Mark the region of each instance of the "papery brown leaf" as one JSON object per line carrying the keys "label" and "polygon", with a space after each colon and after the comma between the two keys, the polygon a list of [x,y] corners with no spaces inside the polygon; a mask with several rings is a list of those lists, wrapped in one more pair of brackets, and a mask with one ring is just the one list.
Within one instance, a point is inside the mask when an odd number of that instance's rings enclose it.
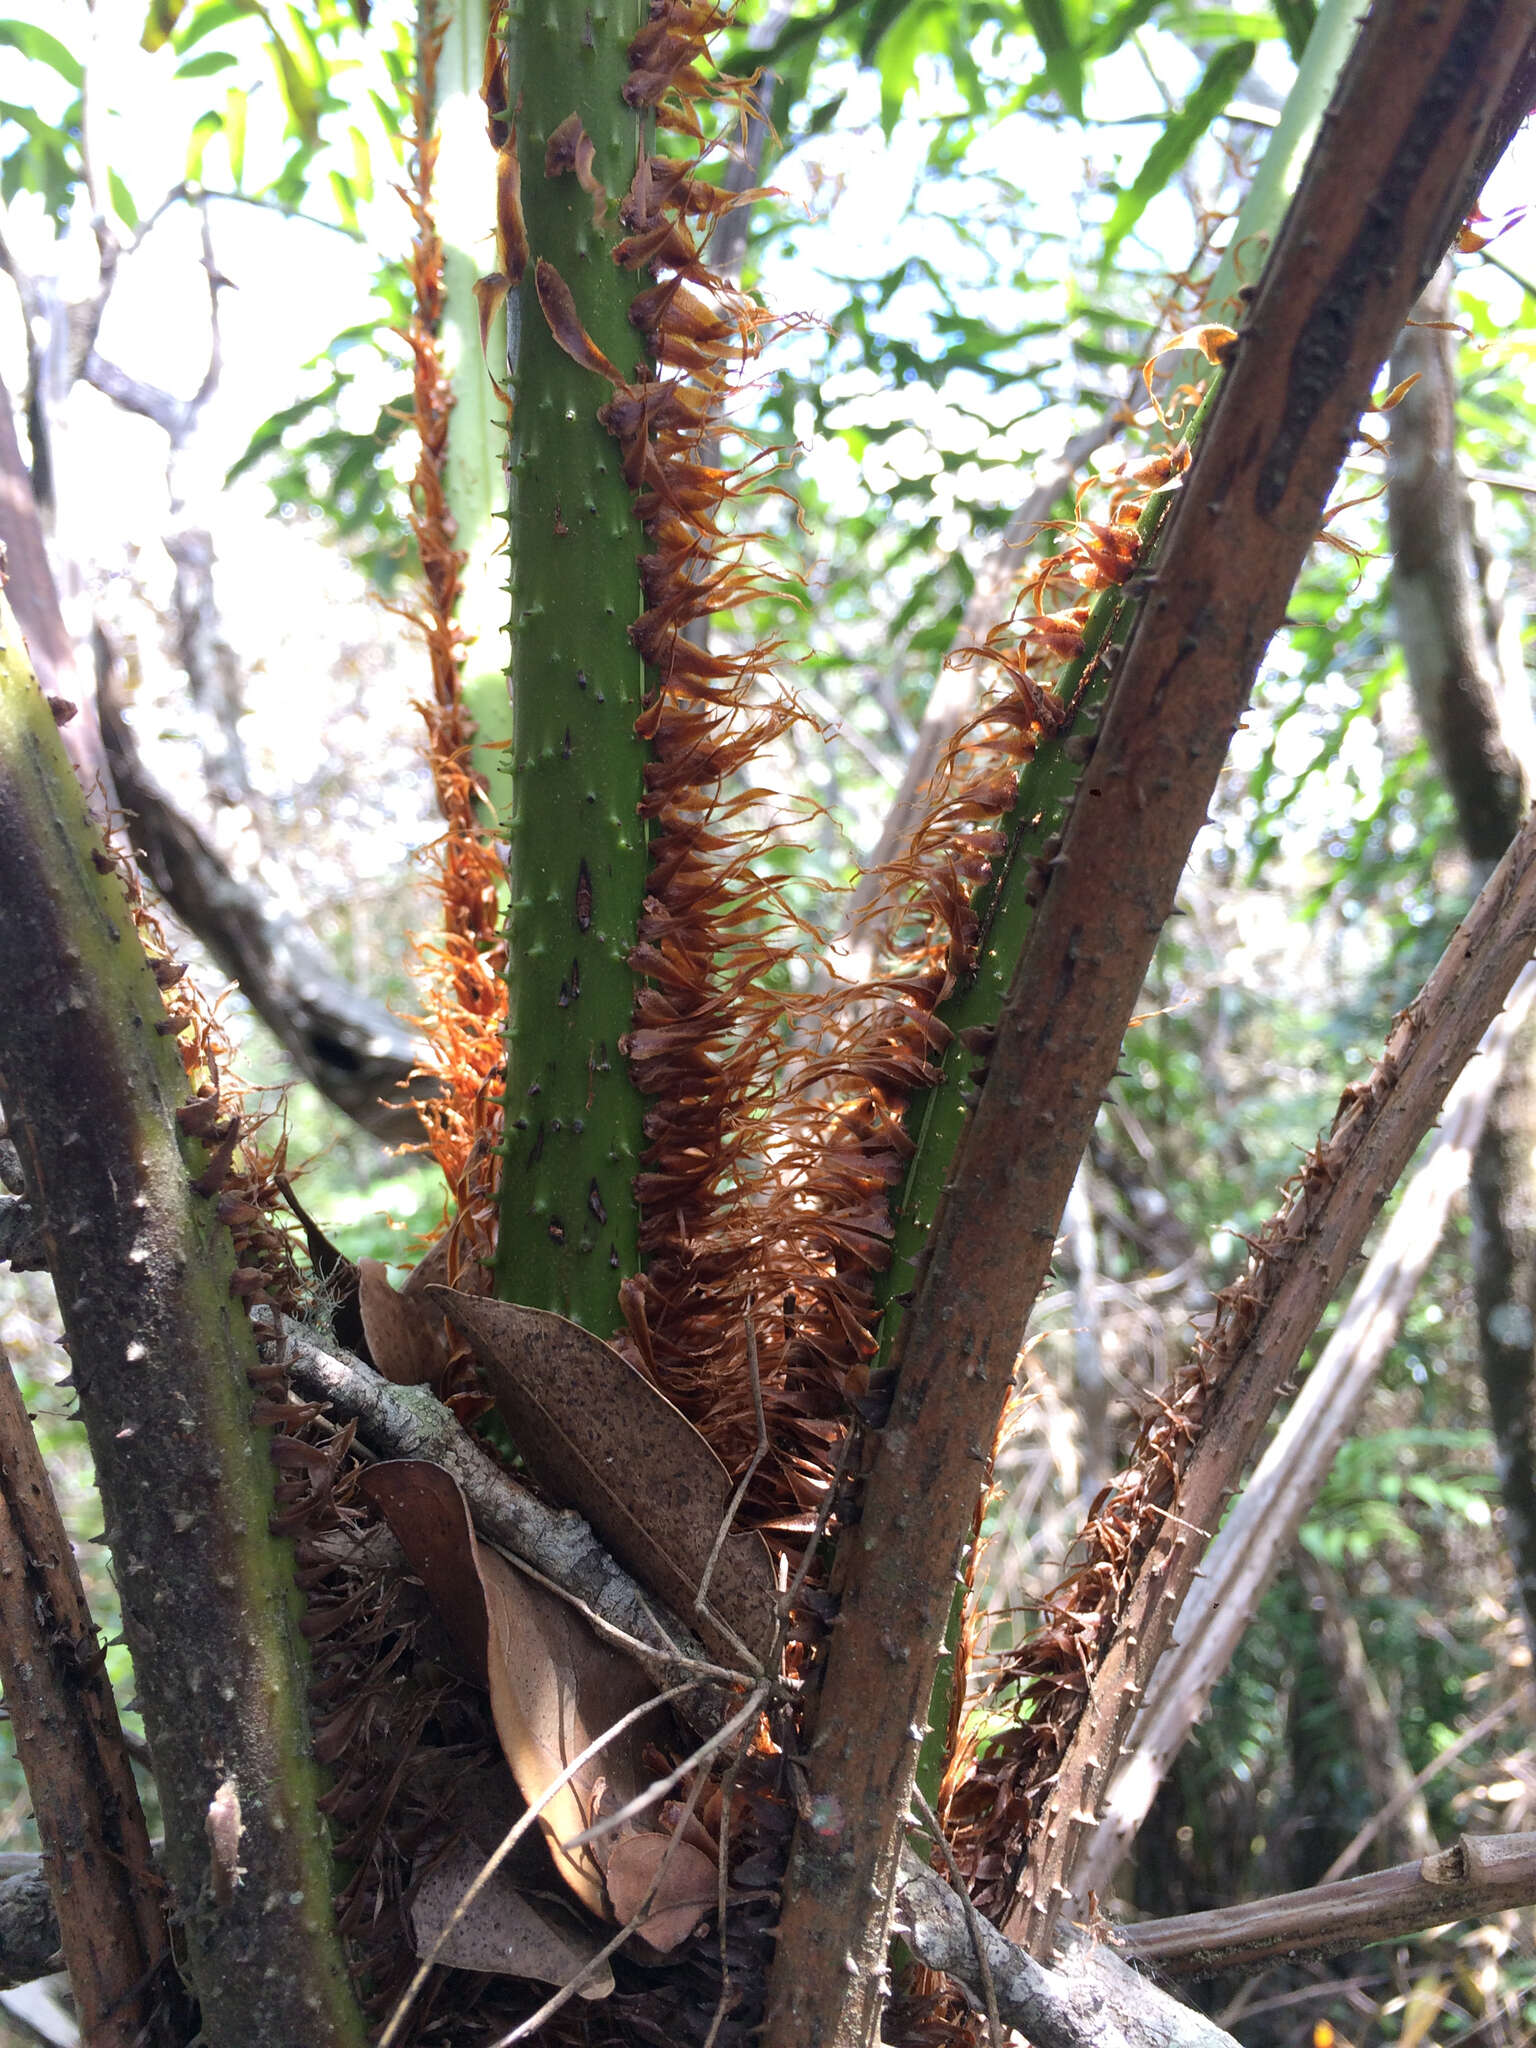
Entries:
{"label": "papery brown leaf", "polygon": [[358,1303],[370,1359],[381,1375],[397,1385],[435,1384],[447,1366],[449,1355],[448,1337],[440,1315],[426,1306],[420,1298],[421,1291],[397,1293],[382,1261],[366,1258],[357,1263]]}
{"label": "papery brown leaf", "polygon": [[[402,1460],[371,1467],[358,1483],[385,1516],[462,1654],[484,1673],[498,1736],[522,1794],[533,1805],[577,1753],[650,1696],[645,1674],[623,1653],[597,1634],[579,1613],[523,1576],[475,1537],[462,1493],[450,1473],[428,1461]],[[561,1876],[588,1909],[603,1914],[603,1871],[611,1837],[568,1853],[562,1846],[606,1811],[631,1800],[651,1781],[642,1750],[662,1732],[659,1718],[641,1720],[606,1747],[550,1799],[538,1818]]]}
{"label": "papery brown leaf", "polygon": [[419,1295],[432,1285],[445,1284],[449,1270],[449,1232],[445,1231],[431,1243],[407,1276],[400,1290],[406,1296]]}
{"label": "papery brown leaf", "polygon": [[735,1533],[724,1544],[708,1586],[708,1612],[695,1613],[695,1597],[728,1504],[731,1483],[723,1465],[693,1424],[610,1346],[558,1315],[439,1288],[427,1290],[469,1338],[519,1450],[542,1486],[578,1507],[615,1556],[673,1607],[725,1659],[738,1655],[727,1631],[740,1638],[761,1662],[772,1654],[776,1587],[769,1550],[757,1532]]}
{"label": "papery brown leaf", "polygon": [[[533,1979],[560,1987],[571,1981],[602,1945],[602,1936],[556,1906],[526,1898],[505,1868],[494,1872],[451,1928],[447,1927],[463,1897],[480,1872],[485,1859],[474,1845],[460,1840],[438,1858],[418,1884],[408,1913],[416,1954],[446,1966]],[[611,1969],[605,1961],[580,1985],[579,1996],[590,2001],[608,1996],[615,1985]]]}
{"label": "papery brown leaf", "polygon": [[478,1575],[477,1545],[461,1490],[448,1472],[426,1460],[393,1460],[368,1467],[358,1476],[358,1490],[379,1510],[404,1551],[411,1570],[420,1578],[470,1677],[488,1687],[487,1645],[489,1628],[484,1590]]}
{"label": "papery brown leaf", "polygon": [[687,1841],[676,1841],[665,1833],[643,1832],[629,1835],[615,1845],[607,1863],[607,1885],[614,1915],[622,1925],[632,1919],[655,1883],[655,1895],[635,1930],[654,1949],[665,1954],[685,1941],[717,1902],[717,1872],[715,1859]]}

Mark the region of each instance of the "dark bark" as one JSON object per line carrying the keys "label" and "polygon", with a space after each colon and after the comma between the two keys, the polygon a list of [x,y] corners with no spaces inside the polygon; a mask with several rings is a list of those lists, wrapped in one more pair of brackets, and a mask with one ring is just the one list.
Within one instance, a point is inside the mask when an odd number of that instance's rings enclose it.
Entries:
{"label": "dark bark", "polygon": [[23,1197],[8,1195],[0,1196],[0,1264],[9,1264],[14,1271],[37,1271],[46,1269],[47,1260],[36,1218]]}
{"label": "dark bark", "polygon": [[[330,1912],[330,1861],[315,1800],[289,1549],[268,1535],[274,1492],[265,1441],[250,1422],[254,1337],[232,1292],[234,1249],[214,1214],[207,1147],[177,1130],[191,1091],[113,862],[102,850],[6,608],[0,609],[0,1095],[51,1265],[106,1519],[128,1643],[161,1797],[169,1878],[183,1964],[200,2002],[204,2032],[222,2048],[352,2048],[363,2038]],[[208,1821],[233,1820],[213,1861]]]}
{"label": "dark bark", "polygon": [[60,1929],[50,1889],[39,1867],[35,1872],[14,1875],[0,1882],[0,1990],[37,1979],[56,1966],[54,1960],[60,1948]]}
{"label": "dark bark", "polygon": [[1525,1032],[1474,1159],[1469,1195],[1479,1356],[1488,1403],[1503,1514],[1502,1521],[1528,1640],[1536,1652],[1536,1334],[1536,1064],[1536,1030]]}
{"label": "dark bark", "polygon": [[[1447,266],[1421,301],[1393,356],[1392,379],[1420,378],[1391,415],[1388,509],[1393,558],[1393,597],[1408,675],[1438,768],[1454,800],[1463,843],[1475,866],[1484,870],[1508,842],[1536,783],[1530,697],[1518,642],[1491,591],[1470,489],[1457,457],[1454,337],[1443,325],[1450,317],[1450,272]],[[1505,1533],[1528,1637],[1536,1649],[1536,1026],[1516,1046],[1475,1155],[1470,1186],[1473,1272],[1479,1355],[1496,1451]]]}
{"label": "dark bark", "polygon": [[93,2048],[176,2048],[187,2030],[170,1965],[170,1940],[161,1887],[153,1871],[148,1834],[101,1647],[37,1443],[4,1347],[0,1346],[0,1626],[0,1677],[56,1904],[59,1937],[83,2034]]}
{"label": "dark bark", "polygon": [[[1487,149],[1508,82],[1535,39],[1529,5],[1473,0],[1435,12],[1389,4],[1369,16],[1262,282],[1163,537],[1092,760],[1079,787],[1050,883],[1003,1009],[991,1065],[932,1229],[925,1276],[899,1344],[894,1408],[875,1449],[857,1533],[840,1543],[834,1580],[842,1602],[808,1750],[809,1785],[791,1859],[771,1989],[768,2048],[862,2048],[878,2024],[896,1854],[960,1556],[1028,1311],[1047,1271],[1058,1222],[1151,955],[1266,643],[1276,627],[1383,358],[1470,203],[1469,176]],[[1390,1178],[1365,1201],[1367,1215],[1387,1196]]]}
{"label": "dark bark", "polygon": [[1415,375],[1419,380],[1391,413],[1387,503],[1392,556],[1392,595],[1410,685],[1441,774],[1454,801],[1462,839],[1472,860],[1487,868],[1501,856],[1518,826],[1523,806],[1519,736],[1511,730],[1510,678],[1500,669],[1499,626],[1482,577],[1470,492],[1457,460],[1454,338],[1443,326],[1451,317],[1451,267],[1446,265],[1420,301],[1394,349],[1390,374],[1394,384]]}

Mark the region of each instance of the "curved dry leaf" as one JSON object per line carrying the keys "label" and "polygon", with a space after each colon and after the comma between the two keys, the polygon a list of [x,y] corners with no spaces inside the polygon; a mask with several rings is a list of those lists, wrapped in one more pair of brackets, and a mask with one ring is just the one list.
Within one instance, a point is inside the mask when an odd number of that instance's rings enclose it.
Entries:
{"label": "curved dry leaf", "polygon": [[430,1311],[421,1300],[421,1289],[398,1293],[389,1281],[387,1267],[380,1261],[364,1257],[357,1265],[358,1299],[364,1335],[372,1362],[382,1376],[398,1385],[436,1384],[446,1368],[449,1356],[448,1336],[439,1314]]}
{"label": "curved dry leaf", "polygon": [[[535,1979],[561,1988],[575,1978],[603,1944],[603,1936],[557,1908],[526,1898],[506,1869],[496,1869],[455,1921],[455,1911],[484,1866],[484,1858],[472,1844],[460,1840],[438,1858],[418,1884],[408,1912],[416,1955],[450,1967]],[[615,1983],[607,1961],[598,1965],[579,1987],[579,1996],[590,2001],[608,1996]]]}
{"label": "curved dry leaf", "polygon": [[696,1613],[694,1599],[729,1502],[730,1478],[712,1448],[681,1412],[610,1346],[558,1315],[435,1287],[427,1290],[468,1337],[520,1452],[541,1486],[578,1507],[614,1555],[702,1635],[714,1653],[730,1661],[737,1655],[733,1633],[764,1663],[772,1652],[776,1589],[770,1552],[756,1531],[733,1534],[722,1548],[708,1586],[708,1612]]}
{"label": "curved dry leaf", "polygon": [[479,1683],[488,1686],[487,1652],[488,1628],[485,1599],[477,1568],[478,1545],[458,1482],[442,1468],[426,1460],[406,1459],[381,1462],[360,1472],[357,1489],[379,1510],[400,1544],[411,1570],[421,1579],[433,1608],[451,1637],[468,1673]]}
{"label": "curved dry leaf", "polygon": [[687,1841],[651,1831],[626,1836],[613,1847],[607,1866],[608,1891],[614,1915],[621,1924],[629,1923],[655,1885],[654,1897],[634,1930],[653,1948],[665,1954],[687,1939],[715,1905],[717,1896],[716,1860]]}
{"label": "curved dry leaf", "polygon": [[403,1295],[410,1296],[420,1295],[428,1286],[446,1283],[448,1275],[448,1233],[445,1231],[432,1241],[405,1279],[400,1290]]}
{"label": "curved dry leaf", "polygon": [[[474,1536],[467,1506],[453,1475],[428,1461],[402,1460],[373,1466],[358,1483],[385,1516],[459,1649],[485,1677],[498,1736],[519,1788],[530,1804],[536,1803],[573,1758],[652,1693],[645,1675],[621,1650],[597,1635],[581,1614],[522,1575]],[[662,1733],[660,1714],[637,1721],[549,1798],[538,1819],[562,1877],[589,1910],[604,1913],[603,1880],[609,1837],[567,1853],[563,1845],[613,1808],[637,1796],[650,1782],[642,1751]]]}

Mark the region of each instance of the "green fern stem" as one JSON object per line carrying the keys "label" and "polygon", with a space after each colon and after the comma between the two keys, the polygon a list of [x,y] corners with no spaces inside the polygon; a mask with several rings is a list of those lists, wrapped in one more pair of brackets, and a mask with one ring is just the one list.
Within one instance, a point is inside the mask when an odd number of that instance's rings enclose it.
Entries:
{"label": "green fern stem", "polygon": [[[535,267],[549,264],[569,288],[583,328],[625,374],[639,351],[627,314],[635,283],[611,261],[619,206],[635,172],[642,120],[622,102],[627,47],[644,18],[638,0],[597,0],[581,10],[515,0],[507,16],[510,115],[519,163],[528,263],[507,301],[511,422],[509,528],[511,572],[511,793],[504,820],[509,849],[509,1010],[497,1295],[561,1313],[604,1336],[618,1326],[617,1285],[638,1266],[638,1226],[632,1186],[642,1147],[642,1105],[618,1048],[633,1006],[632,949],[645,887],[646,843],[638,813],[645,754],[633,731],[645,678],[626,631],[642,608],[637,562],[639,539],[616,445],[595,417],[611,389],[556,345],[535,293]],[[546,175],[549,137],[574,113],[594,145],[593,173],[607,191],[606,212],[573,175]]]}

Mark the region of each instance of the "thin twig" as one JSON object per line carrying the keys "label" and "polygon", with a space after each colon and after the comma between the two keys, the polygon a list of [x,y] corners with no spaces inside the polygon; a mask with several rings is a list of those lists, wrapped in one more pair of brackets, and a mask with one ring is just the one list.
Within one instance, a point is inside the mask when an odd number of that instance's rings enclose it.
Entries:
{"label": "thin twig", "polygon": [[717,1847],[717,1935],[721,1980],[721,1987],[703,2048],[713,2048],[723,2021],[732,2004],[727,1929],[729,1881],[729,1849],[731,1805],[742,1759],[739,1751],[722,1780],[721,1793],[721,1813]]}
{"label": "thin twig", "polygon": [[[668,1842],[651,1884],[636,1909],[603,1947],[587,1959],[568,1981],[531,2015],[491,2044],[491,2048],[508,2048],[534,2031],[579,1993],[581,1986],[636,1932],[642,1928],[666,1870],[684,1836],[687,1822],[693,1817],[707,1781],[706,1774],[700,1773],[691,1789],[681,1817]],[[691,1761],[702,1761],[704,1751],[699,1751]]]}
{"label": "thin twig", "polygon": [[996,1989],[983,1935],[981,1917],[971,1897],[968,1885],[957,1864],[940,1822],[921,1790],[913,1785],[912,1802],[946,1865],[954,1891],[963,1909],[974,1952],[992,2048],[1004,2048],[1006,2040],[998,2007]]}
{"label": "thin twig", "polygon": [[1427,1783],[1446,1768],[1471,1745],[1503,1722],[1522,1701],[1516,1693],[1492,1709],[1466,1730],[1442,1751],[1372,1817],[1365,1823],[1328,1868],[1319,1882],[1325,1884],[1341,1878],[1352,1868],[1379,1833]]}
{"label": "thin twig", "polygon": [[730,1738],[759,1714],[769,1697],[771,1689],[766,1683],[755,1688],[742,1708],[670,1773],[633,1798],[615,1812],[595,1822],[562,1845],[567,1851],[590,1845],[610,1834],[657,1802],[694,1769],[726,1744]]}
{"label": "thin twig", "polygon": [[648,1699],[626,1713],[579,1752],[545,1788],[507,1832],[468,1887],[398,2001],[378,2041],[377,2048],[390,2048],[397,2041],[406,2015],[448,1937],[477,1896],[556,1794],[615,1738],[659,1707],[668,1705],[692,1689],[697,1682],[691,1680]]}

